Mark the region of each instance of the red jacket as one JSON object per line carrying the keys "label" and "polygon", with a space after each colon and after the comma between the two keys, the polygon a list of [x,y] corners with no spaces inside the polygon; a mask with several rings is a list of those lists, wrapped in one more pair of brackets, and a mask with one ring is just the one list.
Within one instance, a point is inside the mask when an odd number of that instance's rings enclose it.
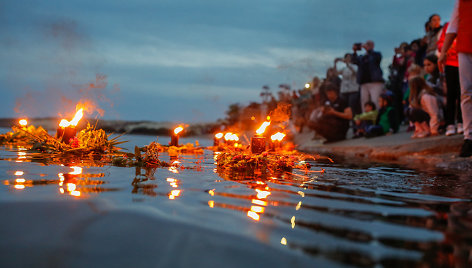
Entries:
{"label": "red jacket", "polygon": [[[459,66],[458,61],[458,56],[456,46],[456,38],[453,43],[449,49],[447,53],[447,56],[445,65],[458,67]],[[450,23],[446,23],[443,27],[439,38],[437,42],[437,48],[440,53],[443,46],[443,45],[445,37],[445,34]]]}
{"label": "red jacket", "polygon": [[463,53],[472,53],[472,0],[459,0],[459,4],[458,8],[459,14],[459,20],[457,36],[457,51]]}

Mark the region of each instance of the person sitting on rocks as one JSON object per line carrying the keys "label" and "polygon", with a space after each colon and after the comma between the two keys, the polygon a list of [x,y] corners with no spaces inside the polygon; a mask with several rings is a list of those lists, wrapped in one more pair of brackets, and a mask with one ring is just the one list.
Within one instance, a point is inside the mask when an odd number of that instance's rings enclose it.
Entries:
{"label": "person sitting on rocks", "polygon": [[353,138],[356,138],[364,136],[368,127],[372,125],[375,125],[378,114],[378,112],[375,105],[372,101],[369,101],[364,104],[364,108],[365,112],[354,116],[354,122],[355,124],[353,128],[354,136]]}
{"label": "person sitting on rocks", "polygon": [[326,103],[319,110],[315,110],[310,117],[310,126],[316,133],[326,139],[326,142],[333,142],[346,139],[346,134],[349,128],[349,123],[352,118],[352,110],[344,99],[340,98],[336,85],[329,83],[325,85],[325,91],[327,99]]}
{"label": "person sitting on rocks", "polygon": [[368,138],[384,135],[389,135],[397,132],[399,127],[396,111],[392,105],[392,98],[391,94],[384,93],[380,95],[378,102],[380,106],[379,109],[376,121],[376,125],[372,125],[367,128],[366,132],[365,137]]}

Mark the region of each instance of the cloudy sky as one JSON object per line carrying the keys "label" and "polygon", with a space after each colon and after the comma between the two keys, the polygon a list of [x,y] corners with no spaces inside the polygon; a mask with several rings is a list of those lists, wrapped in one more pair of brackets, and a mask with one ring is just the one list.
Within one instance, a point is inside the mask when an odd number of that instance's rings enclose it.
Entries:
{"label": "cloudy sky", "polygon": [[376,49],[383,53],[383,66],[389,65],[395,47],[402,41],[410,41],[423,35],[423,24],[432,13],[439,13],[444,21],[449,19],[454,1],[434,0],[329,0],[243,0],[235,1],[213,0],[162,0],[158,1],[90,0],[71,1],[51,0],[1,0],[0,5],[0,105],[0,117],[25,116],[31,117],[64,115],[70,113],[75,103],[85,98],[94,99],[104,111],[103,117],[107,119],[170,121],[209,121],[224,117],[224,112],[230,103],[246,104],[252,100],[260,101],[259,94],[263,85],[269,85],[274,92],[282,82],[300,88],[315,75],[322,76],[335,58],[350,50],[352,43],[373,39],[376,43]]}

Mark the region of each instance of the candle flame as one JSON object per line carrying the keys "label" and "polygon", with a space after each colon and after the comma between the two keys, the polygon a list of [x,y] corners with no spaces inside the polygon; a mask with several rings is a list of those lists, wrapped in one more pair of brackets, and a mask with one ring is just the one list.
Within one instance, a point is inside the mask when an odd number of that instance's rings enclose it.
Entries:
{"label": "candle flame", "polygon": [[223,133],[218,133],[216,135],[215,133],[215,137],[218,139],[221,139],[223,137]]}
{"label": "candle flame", "polygon": [[27,126],[28,122],[26,119],[20,119],[19,121],[19,125],[23,127]]}
{"label": "candle flame", "polygon": [[62,119],[59,124],[60,127],[65,128],[70,126],[70,122],[65,119]]}
{"label": "candle flame", "polygon": [[74,117],[70,122],[70,125],[75,126],[77,126],[78,122],[80,121],[83,116],[83,108],[80,108],[76,113]]}
{"label": "candle flame", "polygon": [[83,108],[80,108],[76,113],[74,117],[71,121],[65,120],[67,119],[62,119],[59,124],[60,127],[65,128],[71,126],[77,126],[78,122],[80,121],[83,116]]}
{"label": "candle flame", "polygon": [[234,134],[230,132],[229,132],[225,134],[224,137],[226,141],[239,141],[239,136],[238,138],[237,134]]}
{"label": "candle flame", "polygon": [[176,134],[176,135],[182,131],[183,131],[184,128],[181,126],[178,127],[174,129],[174,134]]}
{"label": "candle flame", "polygon": [[268,126],[270,125],[270,122],[269,121],[265,121],[261,126],[260,128],[256,130],[256,133],[259,135],[263,134]]}
{"label": "candle flame", "polygon": [[286,135],[283,133],[279,132],[271,136],[271,140],[274,141],[281,141]]}

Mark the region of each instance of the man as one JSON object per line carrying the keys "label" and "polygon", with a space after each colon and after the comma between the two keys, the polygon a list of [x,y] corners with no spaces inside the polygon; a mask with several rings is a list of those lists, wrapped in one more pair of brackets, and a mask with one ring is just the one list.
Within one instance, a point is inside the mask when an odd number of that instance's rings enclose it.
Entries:
{"label": "man", "polygon": [[349,123],[352,118],[352,112],[346,101],[339,97],[338,88],[332,84],[327,84],[325,88],[326,92],[326,96],[328,100],[323,108],[320,117],[315,119],[310,123],[312,128],[314,129],[316,133],[326,139],[326,142],[333,142],[343,140],[346,138],[346,134],[349,128]]}
{"label": "man", "polygon": [[[352,62],[358,66],[357,77],[357,82],[360,86],[361,90],[360,91],[361,105],[371,100],[378,108],[378,99],[382,92],[384,88],[384,84],[383,73],[380,67],[382,56],[380,52],[374,51],[374,41],[368,40],[361,46],[365,49],[366,53],[363,55],[358,56],[357,51],[361,49],[360,44],[354,44],[353,47],[354,54],[353,55]],[[364,113],[364,107],[362,107]]]}
{"label": "man", "polygon": [[456,2],[446,34],[440,56],[438,60],[441,71],[446,60],[447,53],[453,42],[457,37],[456,44],[456,49],[458,53],[459,68],[459,72],[461,88],[461,108],[463,120],[464,140],[459,156],[462,157],[468,157],[472,156],[472,1],[468,0],[456,0]]}

